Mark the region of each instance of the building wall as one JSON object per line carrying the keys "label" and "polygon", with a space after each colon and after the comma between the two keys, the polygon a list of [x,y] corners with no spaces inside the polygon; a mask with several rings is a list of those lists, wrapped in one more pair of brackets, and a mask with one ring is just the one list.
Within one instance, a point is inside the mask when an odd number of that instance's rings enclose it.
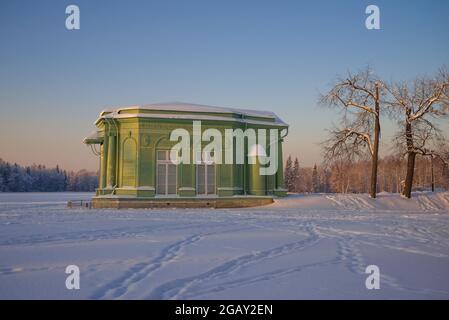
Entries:
{"label": "building wall", "polygon": [[[178,128],[185,128],[191,135],[191,150],[193,149],[192,132],[192,121],[161,119],[130,118],[126,119],[105,119],[97,125],[104,133],[104,140],[101,146],[99,187],[96,195],[105,195],[109,194],[145,197],[154,197],[156,192],[156,150],[169,150],[178,142],[171,142],[169,139],[171,131]],[[249,159],[245,158],[245,164],[216,164],[216,192],[217,196],[248,195],[281,195],[285,192],[283,183],[282,156],[282,143],[279,143],[278,150],[280,156],[278,173],[271,176],[261,176],[258,171],[261,164],[247,164]],[[192,197],[196,195],[196,164],[178,164],[177,171],[177,195],[183,197]],[[222,144],[224,149],[225,129],[241,128],[243,130],[252,126],[239,123],[214,121],[202,121],[202,131],[211,128],[217,128],[222,134],[223,139]],[[202,141],[202,147],[210,143]],[[191,153],[191,162],[193,162],[193,154]],[[261,128],[261,126],[253,127],[254,129]],[[236,146],[234,143],[234,155]],[[244,153],[247,154],[247,147]]]}

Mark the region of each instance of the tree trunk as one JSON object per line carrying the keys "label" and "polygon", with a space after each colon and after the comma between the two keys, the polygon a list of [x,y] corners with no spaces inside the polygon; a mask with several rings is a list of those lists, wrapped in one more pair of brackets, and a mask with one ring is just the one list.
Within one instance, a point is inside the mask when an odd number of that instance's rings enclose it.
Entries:
{"label": "tree trunk", "polygon": [[[405,182],[403,194],[406,198],[411,198],[411,192],[412,192],[414,172],[415,164],[416,153],[413,149],[413,144],[412,125],[408,120],[406,123],[406,129],[405,134],[406,132],[407,155],[407,169]],[[409,115],[409,110],[407,110],[407,120]]]}
{"label": "tree trunk", "polygon": [[375,107],[376,113],[375,117],[374,140],[373,152],[372,159],[371,178],[370,193],[370,197],[376,198],[377,190],[377,182],[378,160],[379,147],[380,131],[380,117],[379,94],[379,89],[376,83],[376,96]]}
{"label": "tree trunk", "polygon": [[435,192],[435,183],[434,168],[433,157],[432,155],[430,160],[431,162],[431,191],[434,192]]}
{"label": "tree trunk", "polygon": [[408,152],[407,155],[407,170],[405,182],[403,195],[407,198],[411,198],[411,194],[413,183],[414,172],[416,153],[414,152]]}

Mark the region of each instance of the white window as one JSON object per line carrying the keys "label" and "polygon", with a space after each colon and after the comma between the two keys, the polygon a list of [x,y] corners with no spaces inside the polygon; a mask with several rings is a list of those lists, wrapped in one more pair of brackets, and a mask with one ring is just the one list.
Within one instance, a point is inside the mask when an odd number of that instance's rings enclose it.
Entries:
{"label": "white window", "polygon": [[170,150],[157,150],[157,171],[156,182],[157,186],[156,191],[158,195],[175,195],[177,190],[177,165],[173,164],[170,158]]}
{"label": "white window", "polygon": [[215,164],[213,161],[213,154],[212,156],[204,152],[201,164],[197,164],[197,194],[202,195],[210,195],[215,194],[215,171],[216,169]]}

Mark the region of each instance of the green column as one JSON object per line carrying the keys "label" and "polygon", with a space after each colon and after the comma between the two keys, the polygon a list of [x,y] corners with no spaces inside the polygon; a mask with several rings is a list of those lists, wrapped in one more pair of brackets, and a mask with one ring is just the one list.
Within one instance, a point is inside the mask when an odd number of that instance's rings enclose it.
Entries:
{"label": "green column", "polygon": [[249,192],[247,192],[251,195],[266,195],[266,176],[260,174],[260,170],[261,165],[258,158],[257,154],[255,155],[251,155],[247,157],[250,159],[251,157],[255,160],[253,165],[250,160],[248,161],[249,187],[248,185]]}
{"label": "green column", "polygon": [[[265,178],[266,184],[266,193],[270,195],[272,195],[274,192],[275,187],[276,189],[276,172],[275,174],[269,175],[268,174]],[[267,147],[267,155],[269,155],[271,156],[272,149],[270,144],[268,142]]]}
{"label": "green column", "polygon": [[106,186],[106,173],[107,161],[108,143],[108,139],[105,139],[103,143],[101,144],[100,148],[100,178],[99,185],[100,189],[104,189]]}
{"label": "green column", "polygon": [[183,197],[192,197],[196,195],[195,180],[195,165],[192,163],[188,164],[178,164],[178,194]]}
{"label": "green column", "polygon": [[110,134],[108,138],[109,142],[108,141],[107,172],[107,184],[109,188],[111,188],[115,186],[116,182],[116,136],[112,134]]}
{"label": "green column", "polygon": [[248,189],[249,183],[249,177],[248,170],[249,172],[248,155],[248,147],[246,141],[244,144],[244,163],[242,167],[243,185],[242,183],[243,194],[245,195],[249,193],[249,187]]}

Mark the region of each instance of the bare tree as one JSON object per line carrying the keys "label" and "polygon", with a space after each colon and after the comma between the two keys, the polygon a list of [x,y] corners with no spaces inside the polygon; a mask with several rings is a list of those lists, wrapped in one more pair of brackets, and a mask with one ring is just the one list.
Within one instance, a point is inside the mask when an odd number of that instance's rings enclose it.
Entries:
{"label": "bare tree", "polygon": [[[342,158],[336,157],[327,167],[321,166],[317,166],[317,171],[310,167],[300,167],[300,174],[301,178],[298,183],[298,192],[309,193],[317,192],[334,193],[365,193],[369,192],[370,184],[370,177],[366,173],[371,169],[371,163],[370,159],[360,159],[356,161],[351,161],[346,157]],[[446,149],[437,148],[443,157],[417,155],[415,165],[415,172],[414,187],[418,190],[449,190],[449,147],[446,142]],[[407,160],[399,153],[388,155],[383,158],[379,157],[378,183],[378,192],[402,193],[403,187],[402,181],[406,173]],[[319,178],[318,187],[319,191],[317,191],[317,173]]]}
{"label": "bare tree", "polygon": [[344,112],[339,126],[330,131],[330,138],[323,143],[324,157],[326,162],[345,156],[351,161],[368,153],[371,159],[371,167],[370,194],[372,198],[376,198],[377,188],[377,178],[379,147],[381,126],[380,125],[380,113],[383,103],[381,99],[384,91],[384,85],[368,68],[354,75],[350,74],[346,79],[338,79],[336,83],[330,91],[321,97],[321,103],[328,106],[339,108]]}
{"label": "bare tree", "polygon": [[415,80],[411,86],[404,84],[391,85],[387,88],[391,99],[388,103],[400,118],[399,122],[403,129],[397,135],[396,140],[403,149],[407,157],[407,169],[403,192],[404,197],[410,198],[413,185],[416,155],[430,156],[439,158],[445,163],[446,156],[440,151],[444,149],[444,138],[438,128],[436,119],[449,116],[449,74],[446,69],[441,69],[435,78],[430,78],[422,77]]}

